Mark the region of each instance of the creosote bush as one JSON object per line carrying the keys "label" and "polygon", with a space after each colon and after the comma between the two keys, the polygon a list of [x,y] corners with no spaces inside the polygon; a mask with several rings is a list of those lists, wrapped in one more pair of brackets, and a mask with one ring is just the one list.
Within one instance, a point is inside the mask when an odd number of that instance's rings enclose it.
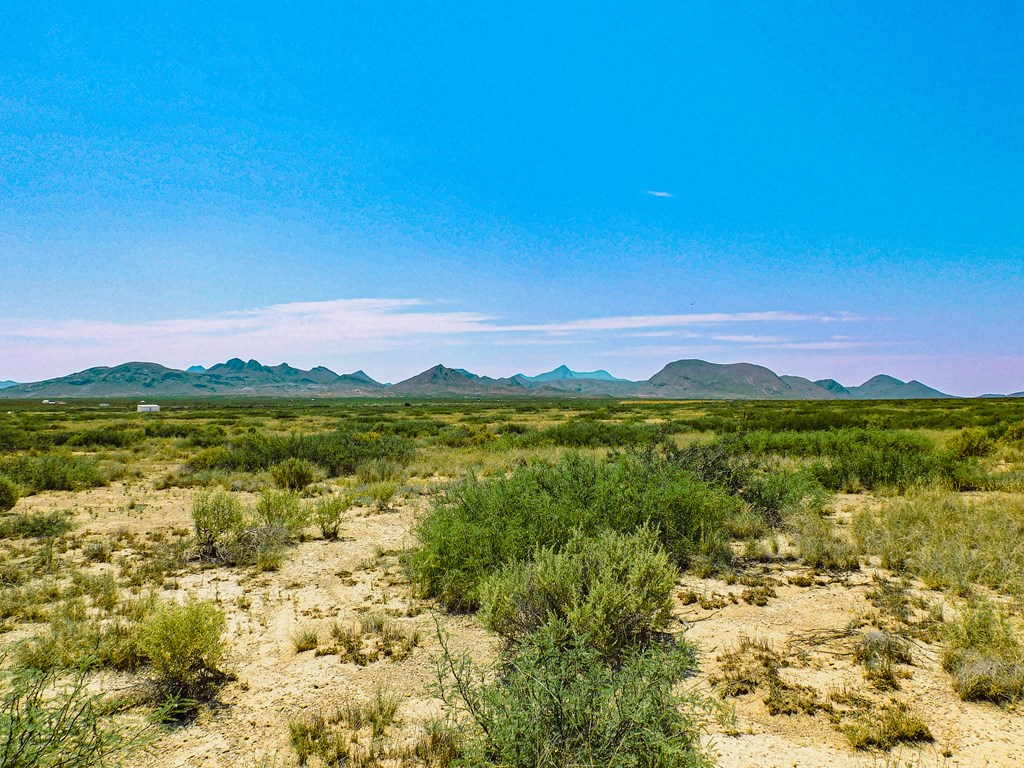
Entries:
{"label": "creosote bush", "polygon": [[226,624],[224,613],[212,603],[194,600],[183,604],[165,603],[154,608],[146,615],[139,628],[138,646],[151,664],[156,688],[161,698],[178,702],[187,714],[200,701],[210,698],[216,686],[227,677],[219,668],[226,651],[226,644],[222,637]]}
{"label": "creosote bush", "polygon": [[698,746],[703,702],[692,694],[681,692],[679,684],[694,668],[693,648],[681,642],[623,654],[618,665],[608,666],[599,650],[580,637],[567,642],[561,632],[548,625],[522,640],[515,654],[504,658],[500,675],[489,681],[463,659],[456,662],[449,654],[439,679],[443,699],[471,723],[458,736],[459,765],[481,768],[562,768],[566,766],[599,766],[610,768],[684,768],[710,765]]}
{"label": "creosote bush", "polygon": [[309,513],[296,493],[265,490],[252,511],[246,511],[238,499],[225,491],[218,490],[199,495],[193,505],[193,518],[197,545],[202,556],[228,565],[256,565],[264,570],[274,570],[279,566],[283,548],[298,539],[309,520]]}
{"label": "creosote bush", "polygon": [[566,639],[582,638],[599,652],[606,663],[613,663],[620,653],[631,647],[649,645],[654,636],[665,629],[671,617],[672,593],[678,574],[651,530],[644,528],[634,534],[622,534],[606,531],[591,539],[577,533],[560,552],[552,548],[540,548],[529,562],[508,564],[486,580],[482,588],[482,618],[485,625],[513,644],[517,644],[545,625],[557,626]]}
{"label": "creosote bush", "polygon": [[421,544],[407,559],[414,579],[423,593],[437,598],[449,610],[470,610],[479,606],[479,588],[486,576],[506,563],[527,560],[538,547],[560,548],[578,530],[587,536],[607,529],[629,533],[645,525],[657,536],[669,557],[679,566],[713,567],[732,558],[724,521],[742,510],[743,502],[721,489],[707,485],[676,463],[653,454],[625,454],[605,462],[570,454],[554,466],[525,467],[506,477],[497,477],[485,482],[471,478],[448,489],[419,524],[416,532]]}
{"label": "creosote bush", "polygon": [[315,465],[305,459],[290,457],[270,468],[270,474],[275,484],[280,488],[293,491],[300,491],[317,480],[317,471]]}
{"label": "creosote bush", "polygon": [[346,493],[334,496],[319,499],[314,506],[311,515],[312,522],[319,528],[324,539],[333,540],[338,538],[340,528],[345,515],[352,503],[352,497]]}
{"label": "creosote bush", "polygon": [[5,512],[11,510],[16,504],[21,495],[21,489],[14,481],[4,475],[0,475],[0,512]]}

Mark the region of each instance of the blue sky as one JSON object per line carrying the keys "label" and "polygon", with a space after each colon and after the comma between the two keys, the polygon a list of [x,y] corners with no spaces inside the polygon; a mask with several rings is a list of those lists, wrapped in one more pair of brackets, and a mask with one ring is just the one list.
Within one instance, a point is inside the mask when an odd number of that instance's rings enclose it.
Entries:
{"label": "blue sky", "polygon": [[360,367],[381,380],[400,380],[440,361],[491,375],[540,372],[561,363],[645,379],[671,360],[687,357],[766,364],[777,371],[856,384],[881,371],[962,394],[1024,390],[1024,8],[1018,3],[515,3],[499,8],[415,3],[247,4],[94,3],[4,3],[0,17],[0,379],[33,380],[140,358],[178,367],[239,357],[348,371]]}

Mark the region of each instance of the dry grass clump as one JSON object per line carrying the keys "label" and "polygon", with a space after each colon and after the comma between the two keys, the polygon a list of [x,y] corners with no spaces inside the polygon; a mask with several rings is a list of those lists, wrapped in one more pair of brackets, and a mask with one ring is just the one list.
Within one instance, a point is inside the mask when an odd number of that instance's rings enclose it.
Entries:
{"label": "dry grass clump", "polygon": [[288,724],[290,742],[300,766],[306,766],[313,757],[326,766],[356,766],[367,768],[380,765],[382,761],[399,760],[398,765],[404,765],[408,750],[396,749],[385,742],[388,728],[396,721],[399,705],[397,697],[378,688],[373,697],[366,702],[347,702],[330,714],[319,713],[291,719]]}
{"label": "dry grass clump", "polygon": [[392,618],[381,614],[373,613],[361,617],[359,621],[346,623],[334,622],[330,625],[328,633],[331,642],[320,642],[321,638],[317,637],[313,645],[299,649],[297,635],[295,641],[297,650],[310,650],[316,648],[316,655],[339,655],[343,661],[349,661],[363,667],[384,658],[398,661],[407,658],[422,641],[422,634],[418,628],[404,629]]}
{"label": "dry grass clump", "polygon": [[931,587],[952,589],[965,594],[977,583],[1013,595],[1024,595],[1024,499],[1002,496],[977,500],[966,500],[955,494],[928,492],[893,501],[880,509],[864,508],[854,518],[854,533],[862,552],[879,557],[883,566],[898,573],[915,574]]}
{"label": "dry grass clump", "polygon": [[771,715],[813,714],[825,708],[816,690],[810,687],[788,682],[781,677],[780,672],[786,665],[784,657],[765,641],[743,637],[735,648],[720,655],[721,673],[711,678],[712,684],[720,687],[723,696],[730,697],[743,696],[762,689],[765,693],[764,702]]}
{"label": "dry grass clump", "polygon": [[786,523],[802,560],[810,567],[818,570],[835,571],[844,571],[857,570],[859,566],[858,553],[853,543],[836,532],[836,526],[829,518],[814,511],[806,510],[788,517]]}
{"label": "dry grass clump", "polygon": [[897,665],[912,665],[911,649],[909,642],[903,638],[885,631],[875,630],[864,634],[854,645],[854,659],[864,666],[866,678],[879,690],[895,690],[900,688],[898,678],[906,675]]}
{"label": "dry grass clump", "polygon": [[943,668],[953,676],[953,687],[962,699],[990,701],[1002,705],[1009,705],[1019,701],[1024,693],[1024,648],[1008,613],[987,601],[978,601],[964,607],[959,617],[947,623],[945,628],[946,634],[942,660]]}
{"label": "dry grass clump", "polygon": [[904,702],[895,699],[878,704],[855,694],[833,693],[829,702],[839,707],[834,717],[841,730],[855,749],[867,750],[871,749],[890,750],[899,744],[929,742],[934,740],[926,723]]}

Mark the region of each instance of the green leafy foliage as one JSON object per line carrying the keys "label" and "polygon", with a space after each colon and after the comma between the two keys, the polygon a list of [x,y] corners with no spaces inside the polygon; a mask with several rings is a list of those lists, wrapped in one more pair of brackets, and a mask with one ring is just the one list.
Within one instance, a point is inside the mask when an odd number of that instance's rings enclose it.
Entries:
{"label": "green leafy foliage", "polygon": [[696,697],[680,692],[679,684],[694,668],[693,648],[682,643],[624,654],[618,666],[607,666],[599,650],[581,638],[566,642],[559,632],[544,628],[524,639],[514,656],[504,659],[503,673],[488,681],[467,662],[448,659],[440,679],[442,697],[472,724],[461,735],[459,765],[481,768],[488,766],[507,768],[562,768],[566,766],[600,766],[610,768],[685,768],[710,765],[699,748],[699,718],[693,715],[702,705]]}
{"label": "green leafy foliage", "polygon": [[10,510],[14,507],[21,496],[21,489],[14,481],[4,475],[0,475],[0,512],[5,512]]}
{"label": "green leafy foliage", "polygon": [[29,493],[51,490],[74,491],[107,485],[110,477],[103,472],[93,459],[73,455],[69,453],[56,452],[36,455],[22,454],[0,460],[0,473],[16,482]]}
{"label": "green leafy foliage", "polygon": [[291,458],[301,459],[319,467],[330,476],[352,474],[362,461],[382,459],[404,464],[411,460],[415,446],[408,438],[371,432],[339,431],[285,436],[252,433],[233,438],[223,446],[206,450],[193,457],[189,464],[193,470],[224,469],[249,472],[269,469]]}
{"label": "green leafy foliage", "polygon": [[316,466],[304,459],[291,457],[271,467],[270,472],[274,483],[280,488],[295,491],[300,491],[315,481],[317,477]]}
{"label": "green leafy foliage", "polygon": [[681,466],[653,454],[629,454],[605,462],[570,454],[553,467],[525,467],[508,476],[484,482],[472,478],[449,489],[420,523],[416,532],[421,545],[408,558],[412,573],[423,593],[438,598],[448,610],[475,609],[479,603],[479,587],[484,578],[503,564],[528,559],[538,547],[562,547],[576,529],[587,535],[607,529],[629,532],[647,524],[675,563],[684,568],[696,560],[714,564],[727,562],[731,555],[723,521],[741,509],[742,501],[700,481]]}
{"label": "green leafy foliage", "polygon": [[29,669],[11,670],[0,666],[0,764],[6,768],[90,768],[109,765],[142,745],[145,739],[145,728],[126,732],[115,724],[114,719],[102,697],[88,692],[85,674],[78,672],[70,680],[59,678],[55,673]]}
{"label": "green leafy foliage", "polygon": [[611,663],[628,648],[648,645],[657,634],[665,629],[671,617],[672,593],[678,574],[652,531],[643,529],[634,534],[620,534],[606,530],[592,539],[575,534],[562,550],[541,547],[527,563],[510,563],[486,580],[482,588],[482,618],[485,625],[516,646],[544,625],[556,626],[564,640],[583,639],[600,653],[605,663]]}
{"label": "green leafy foliage", "polygon": [[138,646],[150,663],[157,688],[163,697],[180,703],[201,701],[210,698],[216,685],[226,679],[219,667],[226,650],[226,644],[222,637],[226,622],[224,613],[210,602],[190,601],[182,605],[168,602],[155,607],[146,615],[139,628]]}

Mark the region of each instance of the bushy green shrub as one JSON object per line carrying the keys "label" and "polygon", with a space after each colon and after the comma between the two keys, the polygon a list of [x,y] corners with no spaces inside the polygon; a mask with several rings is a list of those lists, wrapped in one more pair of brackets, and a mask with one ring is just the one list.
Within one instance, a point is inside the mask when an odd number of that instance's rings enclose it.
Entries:
{"label": "bushy green shrub", "polygon": [[604,462],[569,454],[553,467],[525,467],[510,475],[483,482],[472,478],[448,489],[416,528],[420,546],[408,556],[411,573],[424,594],[438,598],[448,610],[471,610],[479,604],[479,585],[485,577],[504,563],[526,560],[539,547],[562,547],[576,529],[587,535],[606,529],[629,533],[647,524],[675,563],[684,568],[696,560],[710,564],[727,562],[731,556],[724,521],[742,508],[742,502],[724,491],[701,482],[678,464],[654,455],[627,455]]}
{"label": "bushy green shrub", "polygon": [[254,520],[257,526],[282,529],[287,538],[297,538],[309,521],[309,513],[297,494],[285,491],[278,492],[272,491],[264,491],[257,502],[254,511]]}
{"label": "bushy green shrub", "polygon": [[488,682],[466,662],[458,663],[448,657],[447,675],[441,677],[441,692],[450,707],[462,713],[471,724],[459,741],[459,764],[476,768],[563,768],[567,766],[597,766],[612,768],[684,768],[711,765],[699,746],[700,701],[693,695],[681,692],[678,684],[695,668],[693,649],[681,643],[625,653],[619,666],[607,666],[598,650],[584,641],[565,642],[558,633],[542,629],[525,639],[515,655],[505,660],[502,674]]}
{"label": "bushy green shrub", "polygon": [[145,439],[146,433],[141,429],[108,426],[80,430],[71,434],[66,442],[67,446],[80,446],[118,448],[125,448],[136,444]]}
{"label": "bushy green shrub", "polygon": [[200,701],[208,698],[216,685],[226,679],[219,667],[227,649],[222,636],[226,625],[224,613],[211,603],[191,600],[183,605],[168,602],[153,608],[144,618],[139,628],[138,646],[151,665],[157,689],[166,699]]}
{"label": "bushy green shrub", "polygon": [[7,512],[15,506],[21,495],[21,489],[14,481],[4,475],[0,475],[0,512]]}
{"label": "bushy green shrub", "polygon": [[212,492],[205,492],[197,496],[193,503],[192,514],[197,544],[205,556],[216,556],[217,545],[227,537],[238,537],[245,526],[245,515],[241,501],[229,493],[219,489]]}
{"label": "bushy green shrub", "polygon": [[338,495],[319,499],[313,508],[311,516],[313,521],[320,529],[323,537],[329,540],[338,539],[339,530],[345,514],[353,502],[351,496],[345,493]]}
{"label": "bushy green shrub", "polygon": [[564,640],[582,639],[599,651],[607,664],[628,648],[647,645],[655,634],[664,630],[671,617],[672,593],[678,574],[653,533],[645,528],[632,535],[606,531],[591,539],[576,533],[561,551],[546,547],[538,550],[530,562],[507,564],[485,582],[482,588],[482,617],[485,625],[516,646],[544,625],[558,626]]}
{"label": "bushy green shrub", "polygon": [[962,459],[987,456],[995,449],[995,442],[981,429],[973,429],[965,429],[948,441],[946,448],[955,458]]}
{"label": "bushy green shrub", "polygon": [[270,472],[274,483],[280,488],[295,491],[300,491],[315,481],[317,477],[316,468],[312,463],[304,459],[291,457],[271,467]]}
{"label": "bushy green shrub", "polygon": [[230,439],[225,445],[205,450],[192,457],[188,465],[192,470],[223,469],[252,472],[268,469],[290,458],[302,459],[315,465],[331,476],[336,476],[353,473],[359,464],[368,460],[383,459],[404,465],[411,459],[414,451],[414,443],[408,438],[371,432],[339,431],[285,436],[249,433]]}
{"label": "bushy green shrub", "polygon": [[309,523],[309,512],[297,494],[283,491],[264,491],[252,512],[247,512],[237,498],[222,490],[200,494],[193,503],[193,516],[197,545],[202,556],[229,565],[256,565],[265,570],[276,570],[280,563],[283,548],[301,536],[302,529]]}
{"label": "bushy green shrub", "polygon": [[521,446],[553,445],[574,448],[623,447],[638,448],[655,444],[665,436],[664,425],[640,423],[619,423],[587,418],[576,418],[541,430],[526,431],[514,436],[506,430],[513,444]]}

